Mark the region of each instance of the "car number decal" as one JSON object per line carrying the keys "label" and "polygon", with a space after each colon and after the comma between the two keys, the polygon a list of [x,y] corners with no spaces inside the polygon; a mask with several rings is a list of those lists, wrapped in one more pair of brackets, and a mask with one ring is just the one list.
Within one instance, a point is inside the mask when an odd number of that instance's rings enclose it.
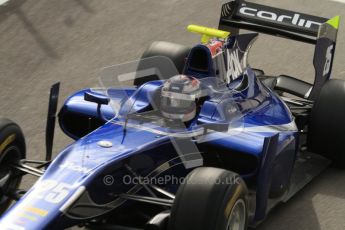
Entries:
{"label": "car number decal", "polygon": [[61,182],[60,183],[56,181],[52,180],[43,180],[37,185],[35,187],[34,197],[37,199],[41,199],[45,201],[50,203],[57,204],[61,202],[68,196],[70,192],[74,187],[73,185]]}

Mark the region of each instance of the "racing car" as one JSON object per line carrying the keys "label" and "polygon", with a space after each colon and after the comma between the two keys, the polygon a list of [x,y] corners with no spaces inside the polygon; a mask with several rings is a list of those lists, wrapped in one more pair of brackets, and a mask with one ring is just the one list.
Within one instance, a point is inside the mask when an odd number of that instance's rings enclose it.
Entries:
{"label": "racing car", "polygon": [[[104,68],[99,72],[100,87],[80,90],[68,97],[58,114],[58,122],[65,134],[76,141],[52,158],[52,150],[59,84],[52,85],[48,113],[46,139],[47,152],[45,161],[27,160],[24,137],[18,125],[7,119],[0,118],[0,205],[1,210],[0,229],[9,230],[40,229],[65,229],[76,225],[88,229],[200,230],[221,229],[242,230],[259,225],[275,206],[288,200],[330,165],[345,168],[345,81],[330,78],[340,17],[324,18],[237,0],[223,4],[218,29],[192,25],[188,26],[189,31],[201,35],[201,42],[192,48],[168,42],[154,42],[144,53],[140,60]],[[252,68],[247,61],[248,53],[259,32],[315,45],[314,58],[315,76],[313,85],[289,75],[267,76],[263,70]],[[38,177],[37,181],[27,192],[19,189],[21,178],[27,173]],[[254,33],[239,33],[242,28]]]}

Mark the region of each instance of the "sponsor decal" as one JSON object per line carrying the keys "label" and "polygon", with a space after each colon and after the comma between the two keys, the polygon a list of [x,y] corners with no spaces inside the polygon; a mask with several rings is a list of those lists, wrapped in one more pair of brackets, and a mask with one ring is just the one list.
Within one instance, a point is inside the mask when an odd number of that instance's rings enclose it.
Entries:
{"label": "sponsor decal", "polygon": [[62,164],[58,166],[62,169],[68,169],[72,171],[83,173],[85,173],[85,174],[89,172],[91,170],[85,167],[83,167],[72,162],[65,162]]}
{"label": "sponsor decal", "polygon": [[228,83],[237,78],[241,75],[243,71],[241,63],[239,57],[239,50],[237,49],[233,50],[227,50],[227,66],[228,70],[227,72],[225,81]]}
{"label": "sponsor decal", "polygon": [[48,214],[48,211],[40,208],[34,207],[28,206],[30,207],[26,207],[23,209],[26,213],[27,212],[31,214],[34,214],[39,216],[44,217]]}
{"label": "sponsor decal", "polygon": [[24,213],[20,213],[19,215],[18,213],[18,216],[30,221],[34,221],[33,222],[37,221],[37,218],[35,216],[28,214]]}
{"label": "sponsor decal", "polygon": [[309,28],[316,27],[317,30],[318,28],[322,23],[306,19],[301,17],[301,15],[297,13],[295,13],[292,15],[277,14],[277,13],[265,10],[260,10],[252,7],[248,7],[244,5],[240,8],[239,12],[243,15],[254,17],[257,17],[262,19],[274,21],[279,22],[283,22],[292,24],[300,27]]}
{"label": "sponsor decal", "polygon": [[222,51],[222,47],[224,43],[225,42],[219,41],[211,41],[213,42],[207,45],[207,46],[209,49],[213,58],[220,54]]}

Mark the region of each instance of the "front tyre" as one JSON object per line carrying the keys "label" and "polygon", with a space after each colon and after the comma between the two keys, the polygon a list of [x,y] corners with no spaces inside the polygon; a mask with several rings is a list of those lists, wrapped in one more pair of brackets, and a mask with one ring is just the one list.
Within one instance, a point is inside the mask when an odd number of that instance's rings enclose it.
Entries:
{"label": "front tyre", "polygon": [[181,185],[176,196],[171,212],[170,225],[169,230],[215,230],[243,230],[247,229],[248,221],[247,189],[245,184],[241,178],[236,174],[232,172],[215,168],[197,168],[188,175],[184,184]]}
{"label": "front tyre", "polygon": [[0,215],[7,210],[13,200],[7,196],[8,192],[16,190],[19,186],[21,181],[21,176],[17,174],[16,170],[11,167],[12,164],[17,164],[20,160],[25,158],[25,143],[23,134],[19,126],[11,121],[7,119],[0,117]]}

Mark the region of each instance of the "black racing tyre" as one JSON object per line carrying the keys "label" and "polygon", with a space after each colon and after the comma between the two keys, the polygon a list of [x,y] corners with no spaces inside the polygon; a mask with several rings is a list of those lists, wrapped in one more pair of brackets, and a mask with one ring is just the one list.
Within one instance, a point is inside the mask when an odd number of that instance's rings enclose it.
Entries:
{"label": "black racing tyre", "polygon": [[202,167],[194,170],[186,178],[185,183],[181,185],[177,193],[171,212],[171,216],[169,226],[169,230],[243,230],[247,229],[248,219],[247,189],[245,184],[241,178],[236,174],[232,172],[220,169]]}
{"label": "black racing tyre", "polygon": [[309,125],[307,143],[309,151],[320,154],[332,160],[333,160],[335,166],[345,168],[345,81],[341,80],[328,80],[322,88],[314,104],[311,114]]}
{"label": "black racing tyre", "polygon": [[[142,59],[157,56],[162,56],[171,59],[179,73],[182,73],[185,64],[185,60],[189,53],[191,49],[188,47],[178,44],[168,42],[160,41],[155,41],[149,46],[143,54],[141,58]],[[146,78],[139,78],[134,80],[134,85],[138,86],[150,81],[159,79],[155,76],[150,76],[149,78],[145,77]]]}
{"label": "black racing tyre", "polygon": [[9,191],[17,189],[19,187],[21,180],[21,176],[18,176],[18,174],[10,165],[14,163],[18,163],[20,160],[25,158],[25,154],[26,150],[24,137],[22,132],[19,126],[11,121],[7,119],[0,117],[0,215],[8,208],[12,201],[12,199],[5,195]]}

